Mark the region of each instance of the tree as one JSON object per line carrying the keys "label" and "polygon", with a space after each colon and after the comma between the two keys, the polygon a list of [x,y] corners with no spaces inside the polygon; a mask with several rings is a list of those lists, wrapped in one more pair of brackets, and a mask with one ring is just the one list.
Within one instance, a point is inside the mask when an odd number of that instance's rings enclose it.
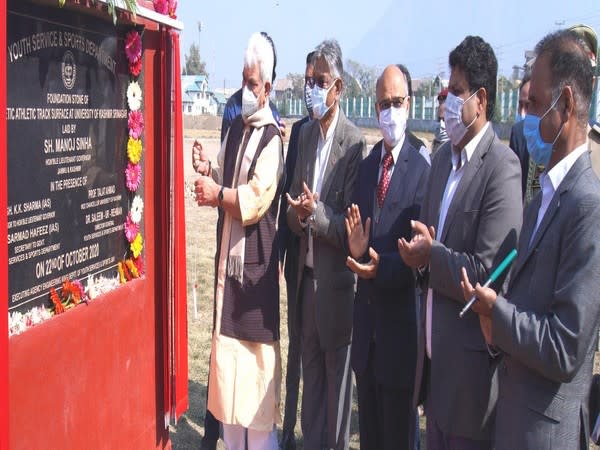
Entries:
{"label": "tree", "polygon": [[288,73],[286,78],[292,81],[292,97],[297,98],[304,99],[304,87],[305,81],[304,74],[296,73]]}
{"label": "tree", "polygon": [[417,81],[413,80],[413,87],[414,91],[413,93],[414,97],[426,97],[437,96],[439,91],[436,91],[435,83],[435,79],[431,78],[425,78]]}
{"label": "tree", "polygon": [[377,71],[375,67],[365,65],[353,60],[348,59],[345,64],[346,69],[343,77],[345,85],[345,95],[349,97],[364,96],[366,97],[375,95],[375,91],[377,78]]}
{"label": "tree", "polygon": [[185,54],[185,66],[182,74],[189,75],[203,75],[208,77],[208,74],[206,70],[206,64],[201,60],[198,46],[193,42],[190,47],[189,54]]}

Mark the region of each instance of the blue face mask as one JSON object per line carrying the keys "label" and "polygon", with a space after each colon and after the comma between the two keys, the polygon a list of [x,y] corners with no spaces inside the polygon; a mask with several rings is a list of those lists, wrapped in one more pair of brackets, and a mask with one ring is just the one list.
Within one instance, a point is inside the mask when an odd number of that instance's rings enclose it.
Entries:
{"label": "blue face mask", "polygon": [[526,139],[528,152],[533,160],[538,164],[544,165],[546,167],[550,161],[554,145],[561,133],[564,126],[564,122],[561,126],[554,140],[550,143],[545,142],[541,136],[540,128],[541,122],[550,111],[554,108],[562,93],[553,102],[545,113],[540,117],[534,115],[529,113],[525,116],[524,123],[524,135]]}

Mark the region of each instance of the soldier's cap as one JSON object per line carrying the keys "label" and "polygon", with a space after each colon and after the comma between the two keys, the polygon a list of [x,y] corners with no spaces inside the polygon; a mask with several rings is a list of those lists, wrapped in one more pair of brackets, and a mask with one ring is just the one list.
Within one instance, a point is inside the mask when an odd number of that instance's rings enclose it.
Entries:
{"label": "soldier's cap", "polygon": [[569,30],[574,31],[585,43],[588,47],[588,49],[593,55],[596,61],[598,57],[598,39],[594,29],[587,25],[583,24],[578,24],[570,27],[569,26]]}

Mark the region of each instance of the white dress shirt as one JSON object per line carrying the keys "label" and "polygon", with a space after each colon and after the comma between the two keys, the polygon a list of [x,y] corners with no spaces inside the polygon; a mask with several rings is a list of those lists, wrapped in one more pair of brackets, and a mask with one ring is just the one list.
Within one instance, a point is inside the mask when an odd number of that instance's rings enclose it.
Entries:
{"label": "white dress shirt", "polygon": [[[339,106],[336,106],[333,120],[325,135],[323,135],[323,131],[319,123],[319,130],[320,132],[317,146],[313,180],[312,186],[310,186],[312,193],[318,192],[320,196],[325,173],[329,159],[335,131],[339,117]],[[305,262],[305,265],[311,268],[314,268],[313,259],[313,239],[312,234],[309,230],[308,239],[308,249]]]}
{"label": "white dress shirt", "polygon": [[[477,146],[490,125],[488,121],[481,130],[465,146],[460,153],[460,167],[459,164],[459,155],[452,149],[452,169],[449,175],[440,207],[439,221],[437,225],[436,232],[437,236],[441,237],[447,214],[457,188],[464,174],[466,165],[468,164]],[[427,295],[426,318],[426,349],[428,357],[431,359],[432,355],[431,343],[432,329],[432,289],[429,287]]]}
{"label": "white dress shirt", "polygon": [[[391,184],[391,180],[395,166],[397,162],[402,149],[405,139],[405,135],[391,151],[392,157],[392,164],[389,166],[388,171],[390,182]],[[381,210],[378,203],[377,198],[377,189],[375,189],[373,193],[373,214],[374,226],[376,227],[378,223]],[[381,178],[383,169],[383,161],[387,151],[385,148],[384,143],[382,143],[382,150],[380,156],[379,168],[377,178],[377,187]]]}
{"label": "white dress shirt", "polygon": [[558,187],[577,160],[588,148],[588,142],[576,148],[559,162],[551,169],[547,173],[546,171],[540,175],[540,182],[542,194],[542,201],[539,209],[535,228],[530,237],[529,246],[531,244],[539,226]]}

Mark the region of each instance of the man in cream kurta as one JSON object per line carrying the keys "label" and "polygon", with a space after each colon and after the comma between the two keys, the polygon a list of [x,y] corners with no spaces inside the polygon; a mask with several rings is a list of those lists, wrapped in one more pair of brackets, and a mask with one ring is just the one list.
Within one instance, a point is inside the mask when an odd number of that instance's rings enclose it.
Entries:
{"label": "man in cream kurta", "polygon": [[273,71],[265,61],[259,36],[258,49],[252,49],[256,54],[249,54],[254,34],[245,56],[243,113],[231,126],[221,148],[216,166],[207,161],[200,149],[194,149],[193,159],[195,168],[204,175],[196,183],[196,198],[199,205],[217,206],[221,209],[217,233],[217,250],[215,272],[215,309],[209,380],[208,409],[223,425],[224,439],[229,449],[277,449],[275,425],[281,422],[279,407],[280,397],[281,367],[279,341],[279,310],[278,251],[276,226],[278,190],[283,168],[282,143],[278,128],[267,102],[271,86],[269,74]]}

